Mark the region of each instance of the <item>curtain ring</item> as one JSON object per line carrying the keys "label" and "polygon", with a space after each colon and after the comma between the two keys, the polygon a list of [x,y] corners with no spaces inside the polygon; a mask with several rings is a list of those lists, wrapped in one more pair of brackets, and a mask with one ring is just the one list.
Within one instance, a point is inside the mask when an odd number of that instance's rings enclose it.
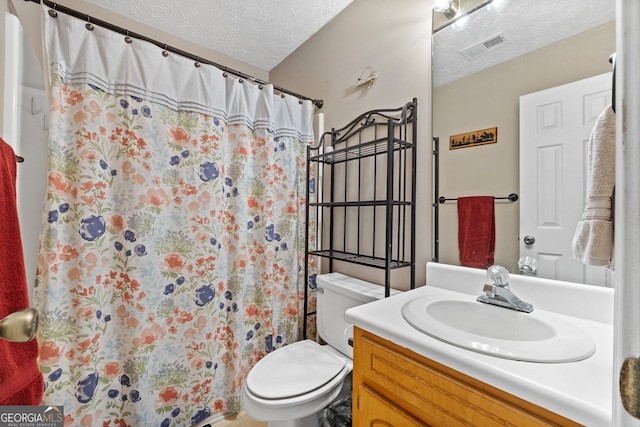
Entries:
{"label": "curtain ring", "polygon": [[130,44],[131,42],[132,44],[132,39],[129,35],[129,30],[126,30],[126,35],[124,39],[126,43]]}
{"label": "curtain ring", "polygon": [[281,98],[285,98],[285,94],[283,93],[279,96],[281,96]]}
{"label": "curtain ring", "polygon": [[241,77],[239,80],[238,78],[238,83],[243,83],[244,81]]}
{"label": "curtain ring", "polygon": [[224,78],[228,77],[228,73],[227,72],[223,72],[223,74],[222,74]]}
{"label": "curtain ring", "polygon": [[261,84],[257,87],[261,90],[262,90],[264,86]]}
{"label": "curtain ring", "polygon": [[85,26],[87,30],[92,31],[94,30],[94,26],[91,23],[91,17],[87,15],[86,20],[87,20],[87,24]]}
{"label": "curtain ring", "polygon": [[195,67],[198,68],[202,65],[201,64],[199,61],[199,57],[196,56],[196,62],[194,64]]}
{"label": "curtain ring", "polygon": [[164,46],[164,50],[162,52],[162,56],[164,57],[168,57],[169,53],[167,50],[167,45],[165,42]]}
{"label": "curtain ring", "polygon": [[299,104],[303,104],[303,100],[301,99],[298,100]]}
{"label": "curtain ring", "polygon": [[57,18],[58,14],[56,10],[57,4],[58,3],[54,3],[53,6],[53,10],[49,10],[48,12],[51,17],[56,18]]}

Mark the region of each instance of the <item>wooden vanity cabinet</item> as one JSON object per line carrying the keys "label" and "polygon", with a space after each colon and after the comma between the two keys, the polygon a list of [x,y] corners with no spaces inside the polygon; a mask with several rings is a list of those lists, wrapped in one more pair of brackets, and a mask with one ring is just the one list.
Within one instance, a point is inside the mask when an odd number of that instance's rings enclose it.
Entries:
{"label": "wooden vanity cabinet", "polygon": [[478,426],[482,427],[501,426],[526,427],[531,426],[581,426],[572,421],[440,364],[356,327],[354,331],[353,412],[353,426],[392,426],[396,427],[413,426]]}

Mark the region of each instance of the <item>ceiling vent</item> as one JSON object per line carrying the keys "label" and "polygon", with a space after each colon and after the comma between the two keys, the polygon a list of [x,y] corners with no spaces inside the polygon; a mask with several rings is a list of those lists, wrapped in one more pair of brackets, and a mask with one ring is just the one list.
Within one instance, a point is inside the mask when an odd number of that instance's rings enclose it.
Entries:
{"label": "ceiling vent", "polygon": [[474,59],[500,47],[504,46],[508,43],[504,36],[500,33],[490,37],[480,42],[466,48],[460,51],[466,58],[470,60]]}

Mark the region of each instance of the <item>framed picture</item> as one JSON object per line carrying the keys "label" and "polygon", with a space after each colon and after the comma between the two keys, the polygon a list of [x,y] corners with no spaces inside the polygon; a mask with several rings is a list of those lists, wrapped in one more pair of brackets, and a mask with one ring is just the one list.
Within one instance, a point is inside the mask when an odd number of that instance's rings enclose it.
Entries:
{"label": "framed picture", "polygon": [[488,144],[497,143],[497,127],[491,128],[455,135],[450,137],[450,150]]}

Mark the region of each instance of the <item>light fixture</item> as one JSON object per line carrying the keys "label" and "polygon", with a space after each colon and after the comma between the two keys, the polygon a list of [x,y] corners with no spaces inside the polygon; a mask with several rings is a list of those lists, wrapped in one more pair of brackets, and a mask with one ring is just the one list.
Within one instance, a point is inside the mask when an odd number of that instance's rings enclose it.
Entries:
{"label": "light fixture", "polygon": [[[433,34],[437,32],[459,20],[463,20],[477,10],[491,3],[492,0],[433,0],[432,27]],[[460,22],[457,29],[466,27],[466,23]],[[506,0],[493,0],[497,4],[504,4]]]}
{"label": "light fixture", "polygon": [[455,17],[459,10],[459,5],[458,0],[435,0],[435,5],[433,10],[444,15],[447,19],[451,19]]}
{"label": "light fixture", "polygon": [[371,66],[367,66],[356,80],[355,87],[368,83],[368,88],[372,88],[375,84],[375,80],[378,76],[378,72],[373,68]]}

